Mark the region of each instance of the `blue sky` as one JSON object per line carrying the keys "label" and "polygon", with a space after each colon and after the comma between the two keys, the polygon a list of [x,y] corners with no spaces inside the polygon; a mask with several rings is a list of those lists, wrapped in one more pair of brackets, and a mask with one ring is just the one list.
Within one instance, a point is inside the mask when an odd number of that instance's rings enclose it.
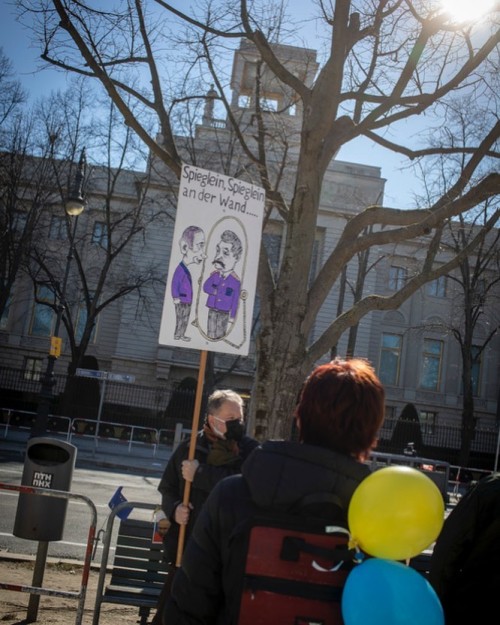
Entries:
{"label": "blue sky", "polygon": [[[6,56],[10,58],[17,76],[33,100],[54,91],[67,88],[67,78],[65,74],[52,68],[41,69],[44,65],[39,57],[40,52],[35,46],[29,30],[17,23],[15,19],[15,10],[11,3],[3,1],[0,6],[0,43]],[[418,191],[419,183],[411,173],[401,170],[402,161],[400,157],[380,148],[367,140],[359,139],[342,148],[337,159],[381,167],[381,176],[386,179],[384,205],[399,208],[412,208],[412,192]],[[303,0],[300,0],[301,9],[304,9]]]}

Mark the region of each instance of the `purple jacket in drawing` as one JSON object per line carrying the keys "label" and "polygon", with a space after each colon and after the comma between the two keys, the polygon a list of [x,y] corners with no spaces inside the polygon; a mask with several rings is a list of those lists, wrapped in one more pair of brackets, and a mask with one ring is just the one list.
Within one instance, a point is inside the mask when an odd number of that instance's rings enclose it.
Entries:
{"label": "purple jacket in drawing", "polygon": [[228,312],[231,319],[235,318],[237,312],[241,286],[240,280],[236,274],[232,272],[225,277],[218,271],[214,271],[204,283],[203,288],[204,292],[208,294],[207,303],[207,307],[223,312]]}
{"label": "purple jacket in drawing", "polygon": [[171,289],[172,298],[178,298],[181,303],[190,304],[192,303],[193,296],[193,292],[191,275],[185,264],[182,261],[175,269],[172,280]]}

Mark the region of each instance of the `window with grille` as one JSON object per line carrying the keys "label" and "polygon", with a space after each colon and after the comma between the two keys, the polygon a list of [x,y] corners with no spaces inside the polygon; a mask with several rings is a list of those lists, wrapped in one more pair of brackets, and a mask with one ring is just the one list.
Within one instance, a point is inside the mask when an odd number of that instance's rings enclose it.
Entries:
{"label": "window with grille", "polygon": [[40,381],[42,372],[43,360],[42,358],[25,357],[24,360],[23,375],[25,380],[34,381]]}
{"label": "window with grille", "polygon": [[433,435],[435,431],[437,423],[437,419],[438,413],[433,411],[429,411],[422,410],[420,413],[420,422],[422,433]]}

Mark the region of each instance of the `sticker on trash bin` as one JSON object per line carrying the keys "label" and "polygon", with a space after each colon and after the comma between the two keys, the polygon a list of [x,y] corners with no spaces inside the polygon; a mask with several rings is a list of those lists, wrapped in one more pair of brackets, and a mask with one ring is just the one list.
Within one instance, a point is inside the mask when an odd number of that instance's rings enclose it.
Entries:
{"label": "sticker on trash bin", "polygon": [[35,471],[33,474],[32,486],[42,488],[50,489],[52,485],[53,474],[39,471]]}

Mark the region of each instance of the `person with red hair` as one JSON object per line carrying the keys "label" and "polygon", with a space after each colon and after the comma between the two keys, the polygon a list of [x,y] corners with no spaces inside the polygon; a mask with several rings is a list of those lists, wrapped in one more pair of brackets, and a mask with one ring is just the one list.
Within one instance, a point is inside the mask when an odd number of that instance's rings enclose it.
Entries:
{"label": "person with red hair", "polygon": [[251,453],[242,466],[241,475],[225,478],[215,487],[204,504],[186,546],[181,566],[177,571],[163,617],[164,624],[226,624],[238,622],[242,579],[242,556],[235,535],[235,528],[242,527],[248,520],[268,511],[297,513],[303,501],[314,501],[313,510],[309,504],[306,512],[331,524],[347,526],[347,513],[350,500],[357,487],[371,471],[363,462],[376,444],[378,432],[384,420],[385,391],[372,366],[365,359],[337,359],[317,367],[304,382],[294,414],[299,435],[299,441],[272,440],[266,442]]}
{"label": "person with red hair", "polygon": [[376,443],[377,435],[384,419],[385,403],[385,392],[371,365],[363,359],[354,359],[348,360],[336,359],[315,369],[303,386],[295,413],[296,423],[300,433],[300,441],[329,449],[333,451],[359,459],[364,460]]}

